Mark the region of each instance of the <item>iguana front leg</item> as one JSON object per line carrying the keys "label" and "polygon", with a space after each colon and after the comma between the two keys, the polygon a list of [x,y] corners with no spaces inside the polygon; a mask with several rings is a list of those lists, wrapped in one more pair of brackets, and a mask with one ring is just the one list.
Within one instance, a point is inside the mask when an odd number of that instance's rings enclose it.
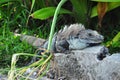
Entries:
{"label": "iguana front leg", "polygon": [[65,52],[69,50],[69,42],[68,44],[67,40],[60,40],[62,41],[57,41],[56,44],[56,48],[57,52]]}

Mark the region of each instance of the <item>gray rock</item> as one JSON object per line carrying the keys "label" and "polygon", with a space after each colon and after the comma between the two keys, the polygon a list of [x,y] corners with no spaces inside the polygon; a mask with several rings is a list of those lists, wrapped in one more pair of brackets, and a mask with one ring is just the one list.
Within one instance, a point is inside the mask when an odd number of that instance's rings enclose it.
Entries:
{"label": "gray rock", "polygon": [[[108,51],[108,49],[103,46],[93,46],[95,47],[91,47],[81,50],[77,50],[73,51],[68,54],[65,54],[61,53],[55,54],[55,58],[54,62],[55,62],[54,70],[56,70],[54,74],[54,79],[57,80],[59,78],[63,77],[65,78],[60,80],[120,80],[120,54],[116,54],[110,55]],[[101,58],[101,59],[99,58],[100,56]]]}
{"label": "gray rock", "polygon": [[[41,78],[40,80],[120,80],[120,53],[115,53],[117,54],[110,55],[107,48],[103,46],[95,46],[93,47],[89,47],[82,50],[74,50],[66,54],[62,53],[56,53],[54,59],[53,64],[51,64],[51,69],[48,71],[47,76]],[[3,76],[1,77],[0,75],[0,80],[6,80],[8,79],[3,79],[7,76],[3,77]],[[32,76],[30,80],[37,80],[33,77]]]}
{"label": "gray rock", "polygon": [[102,61],[97,65],[93,68],[95,73],[95,75],[94,75],[96,80],[120,80],[120,54],[119,53],[115,53],[117,54],[114,54],[110,56],[103,59],[103,61]]}
{"label": "gray rock", "polygon": [[7,75],[4,75],[0,74],[0,80],[7,80]]}

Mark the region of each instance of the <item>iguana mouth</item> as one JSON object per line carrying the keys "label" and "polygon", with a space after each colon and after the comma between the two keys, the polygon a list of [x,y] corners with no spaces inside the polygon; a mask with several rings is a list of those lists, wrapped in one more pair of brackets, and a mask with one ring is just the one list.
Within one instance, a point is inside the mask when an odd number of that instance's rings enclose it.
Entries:
{"label": "iguana mouth", "polygon": [[81,42],[93,45],[95,45],[99,44],[103,42],[103,39],[95,39],[97,40],[91,39],[79,39]]}
{"label": "iguana mouth", "polygon": [[95,38],[88,38],[81,40],[84,41],[88,44],[93,45],[93,46],[101,43],[104,41],[104,37],[103,36],[99,36]]}
{"label": "iguana mouth", "polygon": [[93,46],[100,45],[102,43],[88,43],[89,46]]}

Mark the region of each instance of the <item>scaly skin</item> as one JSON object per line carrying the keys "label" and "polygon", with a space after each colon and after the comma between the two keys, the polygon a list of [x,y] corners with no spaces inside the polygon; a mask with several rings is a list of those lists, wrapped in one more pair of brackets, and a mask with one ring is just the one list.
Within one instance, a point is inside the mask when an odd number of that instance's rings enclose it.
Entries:
{"label": "scaly skin", "polygon": [[[56,53],[59,52],[64,52],[70,50],[78,50],[83,49],[87,47],[96,45],[101,43],[104,39],[105,38],[96,31],[89,29],[85,29],[85,27],[81,24],[73,24],[69,26],[65,26],[64,29],[59,30],[59,32],[54,34],[54,36],[52,40],[52,42],[51,51]],[[21,40],[23,41],[23,40],[34,46],[38,48],[43,48],[47,49],[48,41],[49,40],[43,40],[45,39],[37,38],[32,36],[22,35],[18,35],[21,36]]]}
{"label": "scaly skin", "polygon": [[[69,26],[65,26],[63,30],[62,29],[57,33],[55,33],[55,34],[52,41],[52,47],[51,51],[56,52],[64,52],[68,50],[74,50],[83,49],[89,46],[91,46],[99,44],[104,40],[104,37],[101,35],[96,31],[89,29],[85,29],[85,27],[81,24],[73,24]],[[40,47],[45,48],[47,49],[48,42],[47,40],[43,46]]]}

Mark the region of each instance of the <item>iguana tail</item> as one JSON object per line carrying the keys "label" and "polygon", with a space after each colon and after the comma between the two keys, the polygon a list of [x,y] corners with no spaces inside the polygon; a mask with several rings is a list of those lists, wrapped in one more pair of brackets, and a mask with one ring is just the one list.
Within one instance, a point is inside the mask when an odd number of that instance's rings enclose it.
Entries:
{"label": "iguana tail", "polygon": [[46,41],[47,40],[39,38],[32,36],[26,35],[14,33],[16,37],[17,36],[20,36],[20,40],[23,41],[25,41],[31,45],[37,48],[43,45]]}

